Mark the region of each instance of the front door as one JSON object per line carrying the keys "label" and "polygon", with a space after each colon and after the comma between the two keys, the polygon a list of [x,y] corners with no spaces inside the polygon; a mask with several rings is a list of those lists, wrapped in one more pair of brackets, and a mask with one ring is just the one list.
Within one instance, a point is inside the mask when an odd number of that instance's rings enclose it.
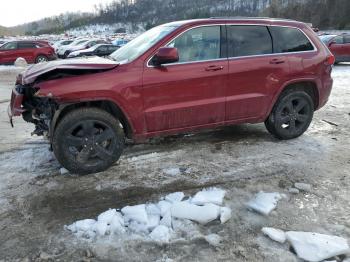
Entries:
{"label": "front door", "polygon": [[225,93],[227,82],[228,62],[222,52],[221,43],[222,27],[218,25],[198,27],[188,30],[176,37],[167,46],[178,48],[179,58],[179,62],[164,65],[156,67],[149,64],[146,65],[143,76],[143,94],[145,118],[148,132],[152,132],[184,128],[195,126],[204,126],[212,123],[223,122],[225,119]]}
{"label": "front door", "polygon": [[16,59],[17,43],[18,42],[11,42],[4,44],[0,49],[0,63],[3,64],[9,64],[13,63]]}

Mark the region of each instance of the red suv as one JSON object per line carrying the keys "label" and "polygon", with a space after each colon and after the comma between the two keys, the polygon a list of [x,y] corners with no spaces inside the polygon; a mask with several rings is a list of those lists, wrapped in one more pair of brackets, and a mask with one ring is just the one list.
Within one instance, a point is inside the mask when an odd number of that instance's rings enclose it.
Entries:
{"label": "red suv", "polygon": [[138,143],[148,138],[236,124],[265,122],[268,131],[280,139],[290,139],[298,137],[306,131],[313,117],[313,112],[326,104],[332,88],[331,74],[334,57],[309,26],[301,22],[286,20],[252,18],[238,19],[215,18],[174,22],[153,28],[114,52],[109,59],[98,58],[56,61],[31,67],[24,73],[18,76],[16,86],[13,90],[9,113],[12,123],[12,116],[22,115],[25,120],[36,124],[35,135],[47,134],[58,161],[71,172],[85,174],[104,170],[117,161],[122,153],[126,137]]}
{"label": "red suv", "polygon": [[320,38],[327,46],[332,53],[335,57],[335,63],[344,62],[350,62],[350,35],[348,34],[344,34],[342,35],[321,35]]}
{"label": "red suv", "polygon": [[17,58],[21,57],[25,59],[29,63],[38,63],[56,59],[56,56],[53,48],[47,43],[43,41],[14,41],[6,43],[0,47],[0,64],[13,64]]}

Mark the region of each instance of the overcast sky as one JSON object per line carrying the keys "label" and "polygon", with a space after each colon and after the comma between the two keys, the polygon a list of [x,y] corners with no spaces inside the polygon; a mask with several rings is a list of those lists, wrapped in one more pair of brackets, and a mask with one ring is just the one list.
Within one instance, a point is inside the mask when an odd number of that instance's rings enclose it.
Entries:
{"label": "overcast sky", "polygon": [[112,2],[112,0],[7,0],[5,1],[1,1],[0,6],[1,13],[0,16],[0,25],[5,26],[14,26],[20,24],[37,20],[46,17],[57,15],[69,11],[93,11],[95,4]]}

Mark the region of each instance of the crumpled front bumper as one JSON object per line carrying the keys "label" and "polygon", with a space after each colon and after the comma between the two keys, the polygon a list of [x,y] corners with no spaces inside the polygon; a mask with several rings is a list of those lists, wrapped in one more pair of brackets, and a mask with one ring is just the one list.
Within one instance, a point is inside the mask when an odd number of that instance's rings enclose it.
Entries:
{"label": "crumpled front bumper", "polygon": [[15,116],[19,116],[24,112],[26,111],[22,106],[24,95],[19,93],[16,87],[12,90],[11,100],[7,111],[11,125],[13,126],[13,122],[12,118]]}

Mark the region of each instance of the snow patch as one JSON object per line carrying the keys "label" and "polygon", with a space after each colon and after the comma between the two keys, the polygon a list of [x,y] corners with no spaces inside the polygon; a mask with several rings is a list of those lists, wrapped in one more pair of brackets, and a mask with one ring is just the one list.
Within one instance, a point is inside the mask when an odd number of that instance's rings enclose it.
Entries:
{"label": "snow patch", "polygon": [[276,193],[266,193],[262,191],[255,195],[255,198],[248,202],[247,205],[248,208],[264,215],[269,215],[270,212],[276,208],[278,201],[282,199],[282,198],[286,196],[284,194]]}
{"label": "snow patch", "polygon": [[303,191],[308,192],[309,192],[313,189],[312,188],[310,184],[302,183],[296,183],[294,184],[295,188],[296,188]]}
{"label": "snow patch", "polygon": [[53,154],[49,149],[48,146],[41,146],[39,147],[26,149],[22,149],[18,151],[11,152],[2,154],[0,157],[0,161],[2,162],[2,170],[7,170],[12,173],[14,170],[19,171],[23,171],[32,172],[43,165],[48,164],[52,165],[52,161],[55,161],[55,158]]}
{"label": "snow patch", "polygon": [[211,234],[209,235],[208,235],[204,237],[207,242],[211,245],[215,247],[221,246],[220,245],[222,240],[220,236],[216,234]]}

